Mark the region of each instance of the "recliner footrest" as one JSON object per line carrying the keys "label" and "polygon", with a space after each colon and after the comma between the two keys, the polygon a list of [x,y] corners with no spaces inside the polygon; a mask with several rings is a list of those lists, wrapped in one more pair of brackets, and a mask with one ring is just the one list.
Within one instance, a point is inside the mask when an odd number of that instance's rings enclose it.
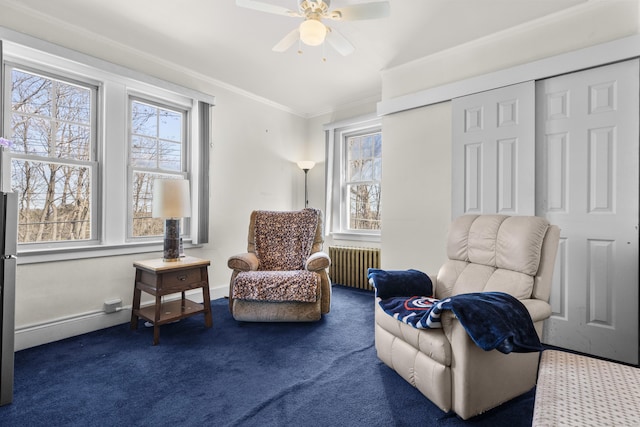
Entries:
{"label": "recliner footrest", "polygon": [[287,301],[308,302],[315,302],[317,299],[317,290],[320,280],[319,274],[304,270],[294,270],[292,271],[251,271],[239,273],[235,279],[233,285],[233,299],[238,299],[256,301],[260,301],[283,302]]}

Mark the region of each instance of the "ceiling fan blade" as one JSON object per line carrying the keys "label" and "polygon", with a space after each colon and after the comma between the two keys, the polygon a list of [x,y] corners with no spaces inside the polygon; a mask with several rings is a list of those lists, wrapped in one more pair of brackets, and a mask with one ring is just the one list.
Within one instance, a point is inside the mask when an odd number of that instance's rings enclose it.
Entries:
{"label": "ceiling fan blade", "polygon": [[281,15],[290,16],[300,16],[298,12],[284,7],[279,6],[261,2],[252,0],[236,0],[236,5],[240,7],[251,9],[263,12]]}
{"label": "ceiling fan blade", "polygon": [[362,20],[383,18],[389,16],[390,12],[390,5],[388,1],[382,1],[380,2],[374,2],[347,6],[333,10],[328,13],[328,17],[335,20]]}
{"label": "ceiling fan blade", "polygon": [[356,49],[343,35],[333,28],[327,27],[328,31],[327,35],[326,40],[332,47],[342,55],[346,56],[352,53]]}
{"label": "ceiling fan blade", "polygon": [[290,48],[293,44],[299,40],[300,34],[298,27],[289,33],[272,48],[273,51],[278,52],[284,52]]}

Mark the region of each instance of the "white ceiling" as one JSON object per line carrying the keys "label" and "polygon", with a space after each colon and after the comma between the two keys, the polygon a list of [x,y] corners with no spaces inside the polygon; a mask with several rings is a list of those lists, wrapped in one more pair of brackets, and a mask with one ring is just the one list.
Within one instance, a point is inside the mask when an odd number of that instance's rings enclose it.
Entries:
{"label": "white ceiling", "polygon": [[[354,45],[356,52],[344,58],[329,47],[325,47],[327,62],[322,61],[323,47],[304,47],[304,53],[298,55],[296,45],[285,53],[272,52],[271,47],[300,23],[300,18],[285,17],[237,7],[233,0],[0,0],[0,25],[19,30],[27,28],[30,16],[73,28],[82,37],[106,38],[111,41],[162,59],[178,63],[190,70],[270,101],[302,116],[311,116],[363,101],[378,100],[382,86],[380,71],[517,26],[592,0],[390,0],[391,12],[387,19],[330,23]],[[24,17],[23,23],[2,21],[2,8],[8,8]],[[331,0],[331,10],[342,6],[379,0]],[[298,0],[260,0],[264,2],[296,9]],[[48,41],[57,42],[56,34],[47,34]],[[66,46],[80,50],[85,45],[70,46],[67,39]]]}

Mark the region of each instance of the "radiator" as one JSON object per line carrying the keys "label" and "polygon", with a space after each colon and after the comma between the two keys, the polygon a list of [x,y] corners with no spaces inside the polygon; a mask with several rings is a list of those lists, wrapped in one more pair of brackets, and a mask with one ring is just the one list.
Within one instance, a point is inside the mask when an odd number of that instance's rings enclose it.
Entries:
{"label": "radiator", "polygon": [[380,249],[374,248],[353,247],[339,246],[329,246],[329,255],[331,259],[331,265],[329,271],[329,275],[332,283],[362,289],[373,290],[373,287],[368,283],[367,272],[368,268],[380,268]]}

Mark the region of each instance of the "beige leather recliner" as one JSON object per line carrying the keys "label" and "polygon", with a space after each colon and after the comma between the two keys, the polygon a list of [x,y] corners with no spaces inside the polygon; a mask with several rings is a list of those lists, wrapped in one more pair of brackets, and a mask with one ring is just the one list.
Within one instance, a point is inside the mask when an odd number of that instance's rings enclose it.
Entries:
{"label": "beige leather recliner", "polygon": [[[539,356],[538,352],[504,354],[496,350],[484,351],[471,340],[463,327],[449,310],[442,314],[442,329],[418,329],[397,320],[382,310],[376,300],[375,317],[375,345],[378,357],[445,412],[452,410],[464,419],[480,414],[528,391],[535,386]],[[436,299],[441,299],[457,294],[488,291],[506,292],[519,299],[530,313],[537,333],[541,337],[543,321],[550,316],[552,307],[548,304],[560,230],[543,218],[530,216],[476,215],[464,215],[453,221],[448,234],[447,251],[448,259],[432,279]]]}

